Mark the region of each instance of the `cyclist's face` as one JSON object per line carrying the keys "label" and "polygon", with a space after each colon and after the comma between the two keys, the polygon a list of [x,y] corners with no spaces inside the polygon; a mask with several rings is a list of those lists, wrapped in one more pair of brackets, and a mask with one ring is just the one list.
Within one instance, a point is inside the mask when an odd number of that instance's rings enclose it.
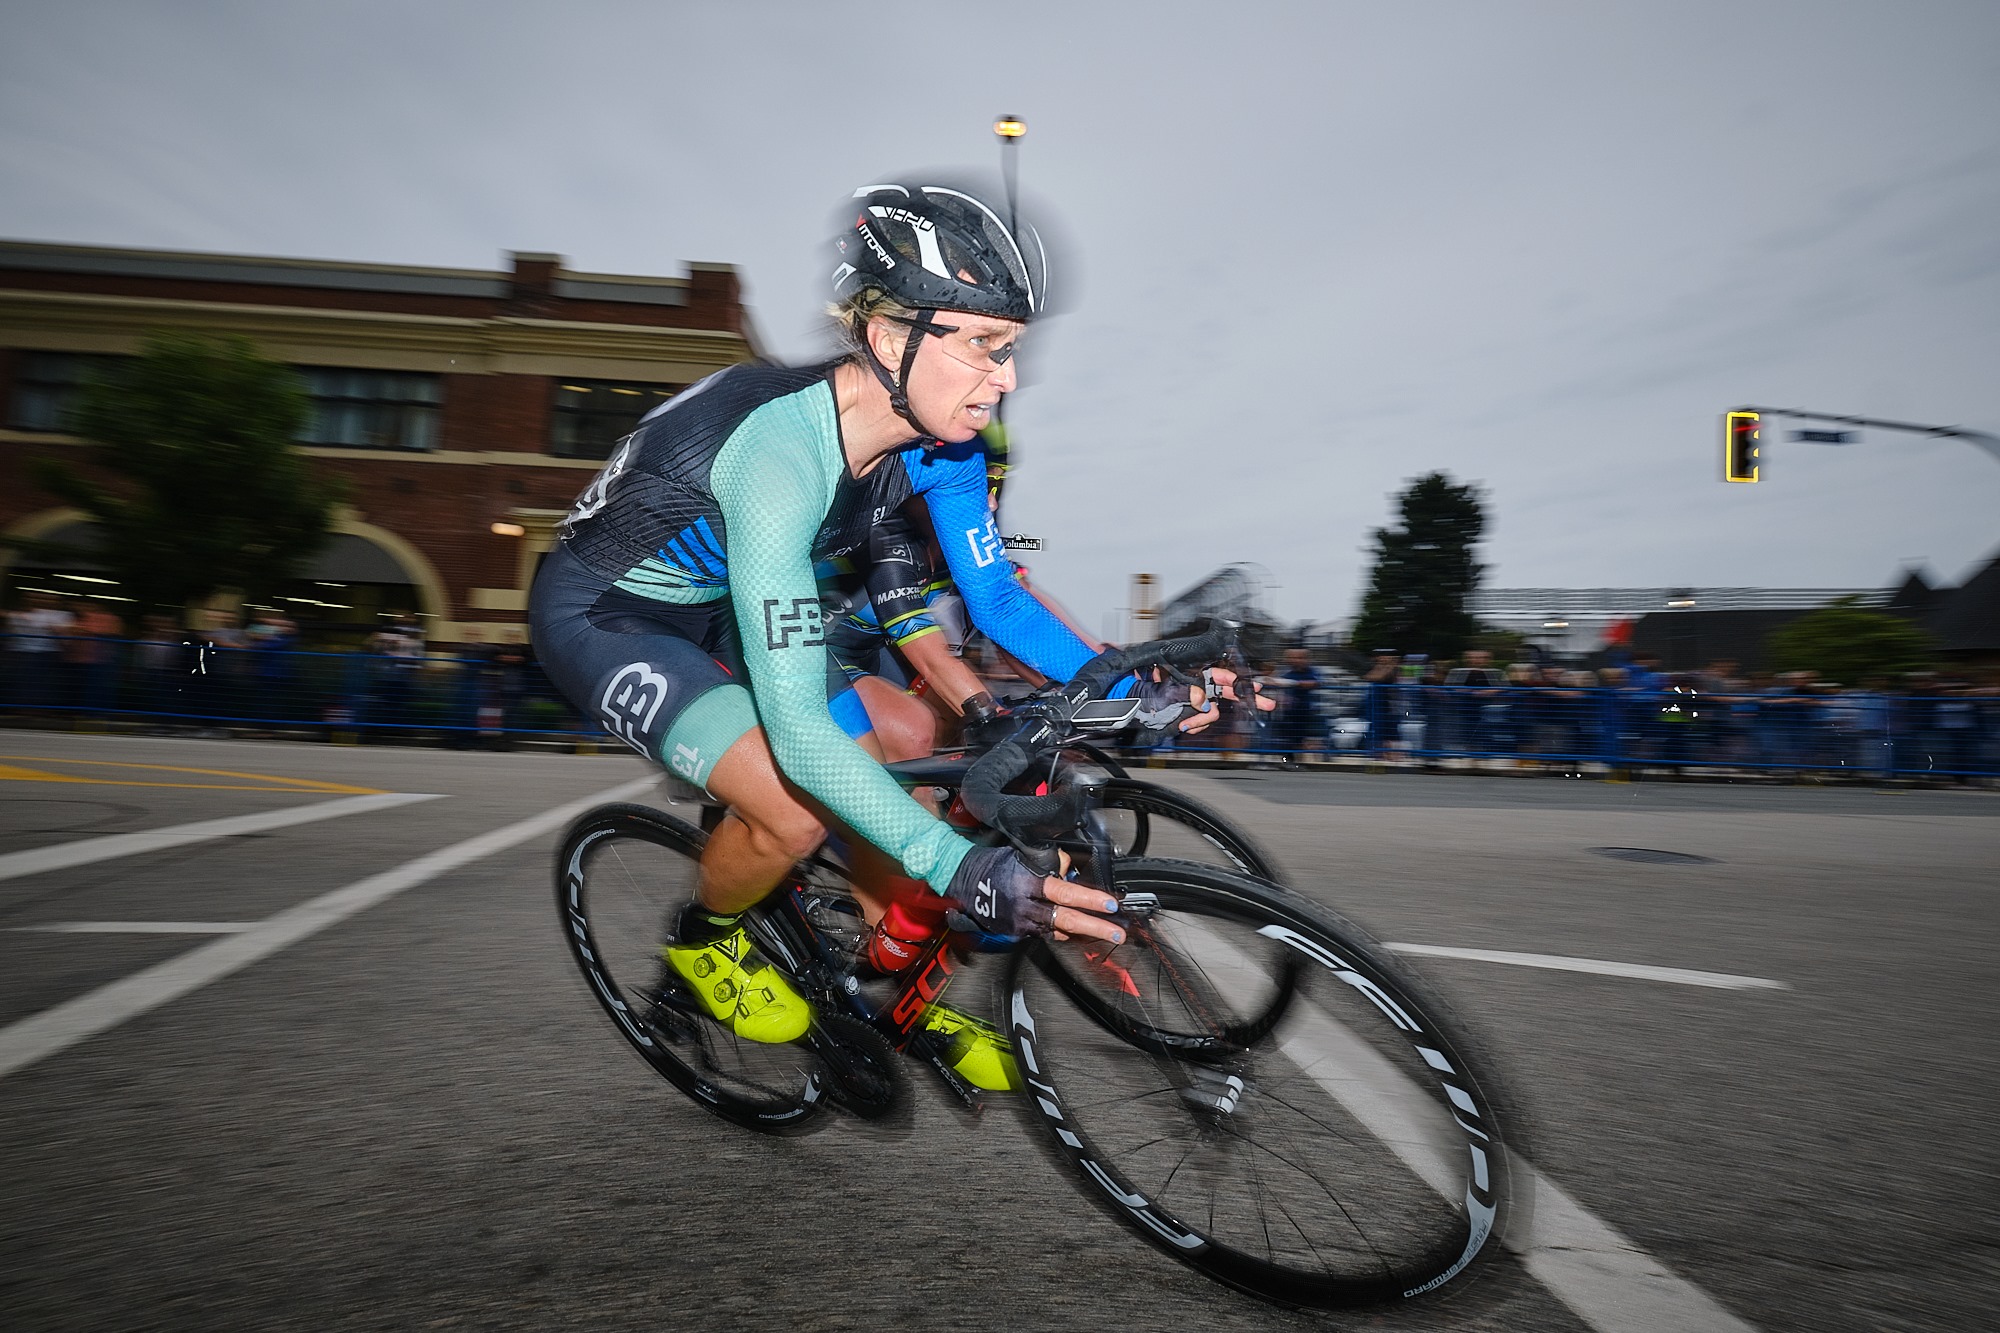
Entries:
{"label": "cyclist's face", "polygon": [[925,335],[912,370],[907,393],[918,418],[938,432],[940,441],[950,443],[966,442],[991,421],[1001,396],[1016,387],[1016,370],[1012,356],[1023,326],[1018,322],[943,310],[935,316],[936,323],[956,330]]}

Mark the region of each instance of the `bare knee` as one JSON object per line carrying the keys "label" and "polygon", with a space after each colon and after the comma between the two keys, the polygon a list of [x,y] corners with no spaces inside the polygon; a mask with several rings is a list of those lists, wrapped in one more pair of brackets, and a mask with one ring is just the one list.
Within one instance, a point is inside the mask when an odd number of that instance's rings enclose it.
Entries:
{"label": "bare knee", "polygon": [[865,677],[856,682],[856,688],[866,706],[885,760],[892,762],[930,755],[936,743],[937,718],[929,706],[878,677]]}
{"label": "bare knee", "polygon": [[738,739],[716,765],[707,782],[710,794],[727,804],[736,820],[742,824],[755,857],[787,863],[812,855],[826,838],[825,830],[815,813],[804,805],[783,782],[761,729],[755,729]]}
{"label": "bare knee", "polygon": [[749,810],[741,806],[732,807],[731,813],[744,823],[759,851],[791,861],[802,860],[815,852],[825,840],[826,830],[811,812],[787,799],[781,804]]}

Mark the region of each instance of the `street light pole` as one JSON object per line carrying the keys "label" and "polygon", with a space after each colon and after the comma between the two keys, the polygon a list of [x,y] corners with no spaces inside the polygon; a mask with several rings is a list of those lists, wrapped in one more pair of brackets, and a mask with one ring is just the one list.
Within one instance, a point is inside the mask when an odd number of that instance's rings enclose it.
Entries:
{"label": "street light pole", "polygon": [[1003,114],[995,119],[993,130],[1000,143],[1003,178],[1006,190],[1008,209],[1008,225],[1010,232],[1017,231],[1017,190],[1018,168],[1016,153],[1019,140],[1026,135],[1025,123],[1017,117]]}
{"label": "street light pole", "polygon": [[[1017,213],[1018,143],[1026,134],[1025,124],[1019,117],[1003,114],[995,119],[992,130],[999,142],[1003,178],[1007,202],[1007,224],[1010,234],[1018,234]],[[995,405],[991,424],[983,432],[987,442],[991,491],[996,506],[1011,461],[1011,443],[1005,423],[1006,399],[1004,394]]]}

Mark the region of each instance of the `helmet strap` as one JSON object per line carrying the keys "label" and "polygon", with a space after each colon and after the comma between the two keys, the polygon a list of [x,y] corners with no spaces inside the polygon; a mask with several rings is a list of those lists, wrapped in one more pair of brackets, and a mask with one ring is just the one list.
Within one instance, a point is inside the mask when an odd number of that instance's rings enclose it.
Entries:
{"label": "helmet strap", "polygon": [[922,336],[937,329],[929,310],[921,310],[916,317],[895,320],[909,329],[897,376],[892,377],[875,354],[872,346],[863,339],[868,365],[889,395],[892,410],[916,430],[921,437],[934,440],[937,434],[919,420],[909,402],[906,389]]}

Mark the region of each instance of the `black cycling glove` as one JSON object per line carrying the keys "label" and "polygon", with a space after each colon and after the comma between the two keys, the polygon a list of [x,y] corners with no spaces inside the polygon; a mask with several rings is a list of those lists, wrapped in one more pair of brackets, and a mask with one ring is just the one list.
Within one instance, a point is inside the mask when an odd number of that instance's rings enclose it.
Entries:
{"label": "black cycling glove", "polygon": [[1172,681],[1156,681],[1142,678],[1131,694],[1141,705],[1134,722],[1150,731],[1163,732],[1171,730],[1184,720],[1206,710],[1192,703],[1193,686]]}
{"label": "black cycling glove", "polygon": [[1043,894],[1043,876],[1027,866],[1010,846],[974,848],[960,864],[945,895],[956,907],[946,918],[954,930],[1012,938],[1048,932],[1056,907]]}

